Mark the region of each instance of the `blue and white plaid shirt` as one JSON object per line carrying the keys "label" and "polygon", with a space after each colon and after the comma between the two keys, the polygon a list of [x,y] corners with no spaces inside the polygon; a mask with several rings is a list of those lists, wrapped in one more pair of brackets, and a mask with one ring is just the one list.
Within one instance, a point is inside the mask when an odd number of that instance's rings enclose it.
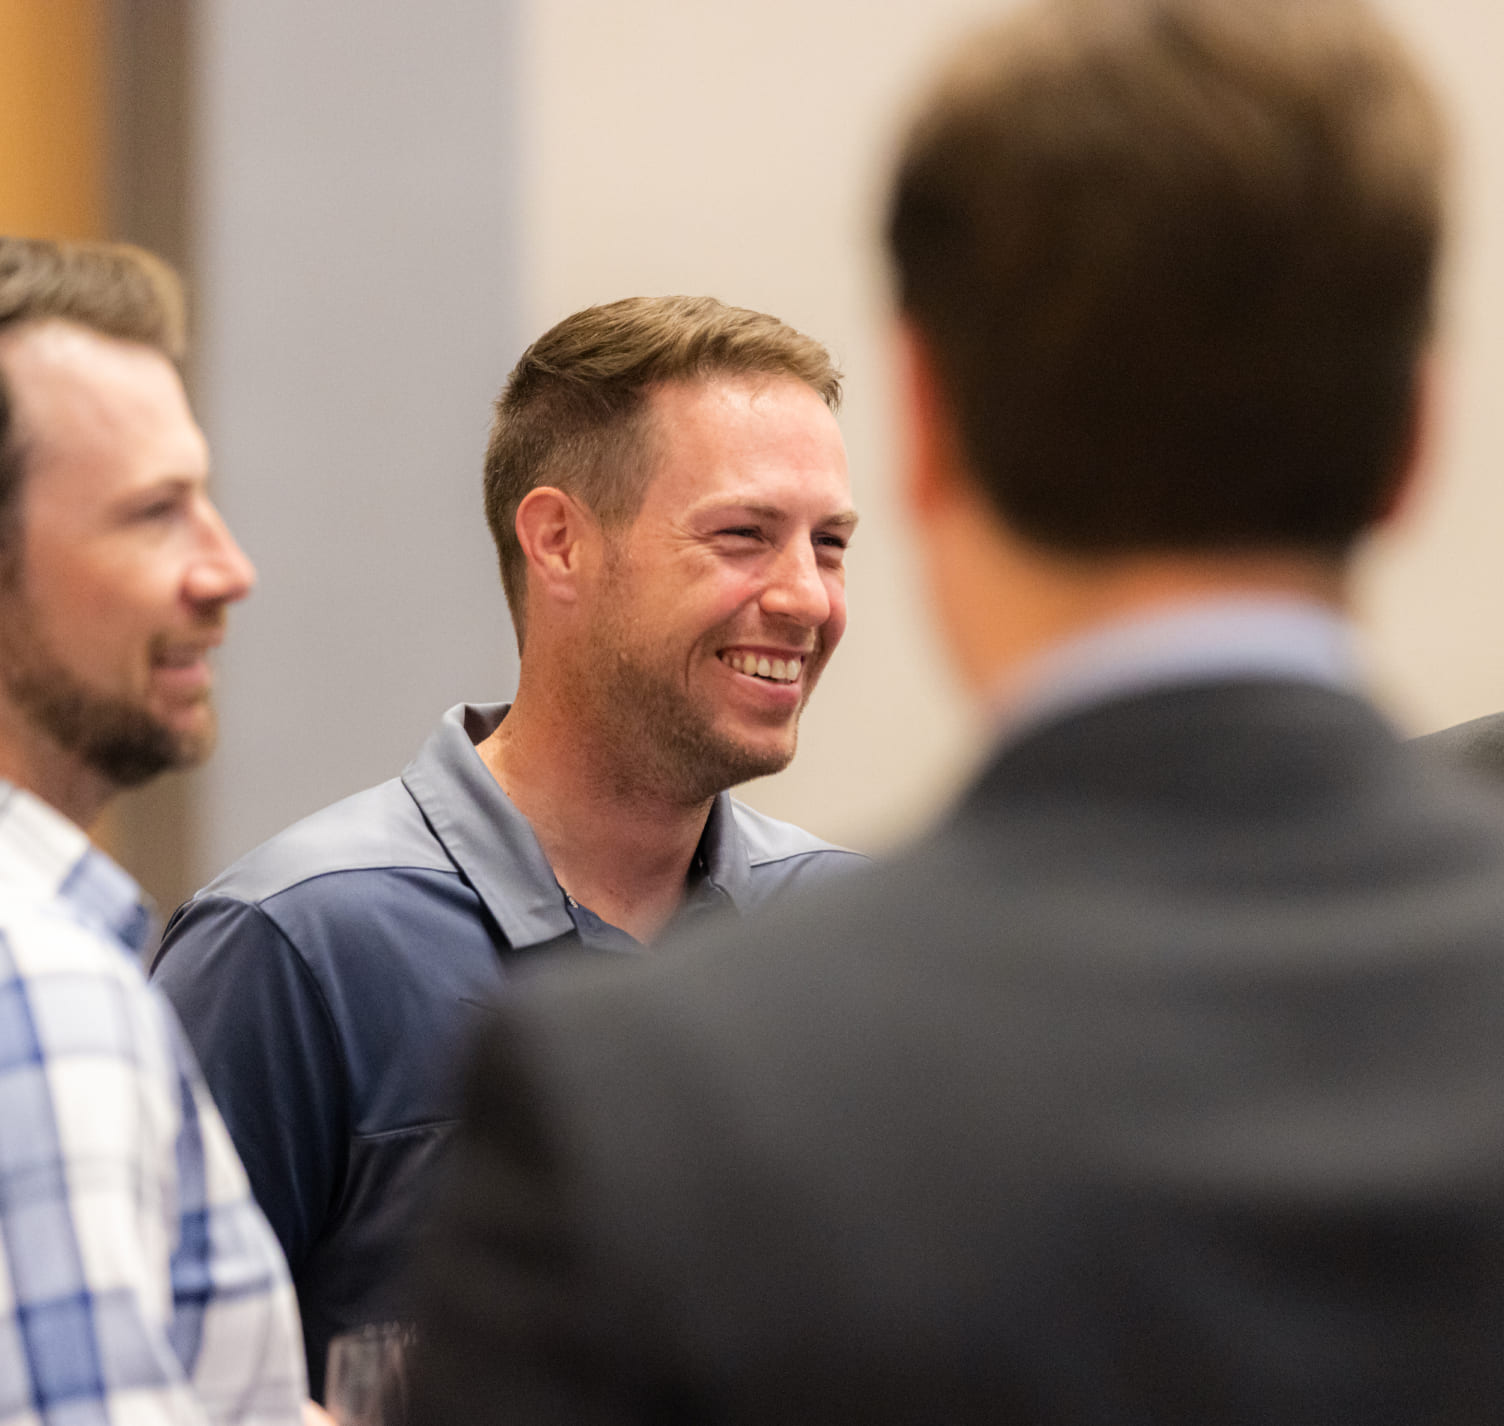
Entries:
{"label": "blue and white plaid shirt", "polygon": [[249,1192],[243,1171],[172,1013],[144,980],[137,963],[149,920],[136,884],[64,817],[29,794],[0,780],[0,1426],[144,1426],[162,1422],[297,1426],[305,1393],[301,1338],[293,1290],[278,1245]]}

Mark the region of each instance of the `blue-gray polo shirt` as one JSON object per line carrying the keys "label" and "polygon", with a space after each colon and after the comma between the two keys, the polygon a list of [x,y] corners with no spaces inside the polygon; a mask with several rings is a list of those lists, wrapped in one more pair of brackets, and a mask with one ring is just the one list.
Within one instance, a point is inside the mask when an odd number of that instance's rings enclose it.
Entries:
{"label": "blue-gray polo shirt", "polygon": [[[262,1207],[282,1243],[298,1287],[313,1390],[320,1397],[328,1340],[355,1325],[404,1318],[402,1256],[421,1222],[431,1166],[459,1113],[456,1065],[491,1003],[540,951],[636,949],[636,941],[565,897],[527,821],[506,797],[474,750],[506,714],[506,705],[452,707],[401,777],[341,801],[288,828],[236,863],[177,911],[168,926],[151,974],[181,1018]],[[675,921],[731,907],[745,914],[777,894],[860,863],[864,858],[760,814],[722,793],[711,808],[685,904]]]}

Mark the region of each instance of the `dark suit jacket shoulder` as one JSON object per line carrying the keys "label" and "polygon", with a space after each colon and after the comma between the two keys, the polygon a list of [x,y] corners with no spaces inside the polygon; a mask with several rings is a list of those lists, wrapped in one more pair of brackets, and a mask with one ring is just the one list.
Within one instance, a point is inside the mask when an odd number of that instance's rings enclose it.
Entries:
{"label": "dark suit jacket shoulder", "polygon": [[1416,738],[1413,743],[1428,756],[1433,756],[1461,771],[1480,773],[1490,778],[1504,781],[1504,713],[1496,713],[1477,718]]}
{"label": "dark suit jacket shoulder", "polygon": [[993,762],[943,829],[887,866],[633,974],[562,986],[508,1011],[472,1081],[468,1135],[430,1281],[431,1418],[598,1421],[1464,1422],[1498,1418],[1504,1393],[1504,831],[1495,812],[1436,780],[1357,699],[1305,686],[1248,683],[1160,693],[1101,707],[1043,729]]}

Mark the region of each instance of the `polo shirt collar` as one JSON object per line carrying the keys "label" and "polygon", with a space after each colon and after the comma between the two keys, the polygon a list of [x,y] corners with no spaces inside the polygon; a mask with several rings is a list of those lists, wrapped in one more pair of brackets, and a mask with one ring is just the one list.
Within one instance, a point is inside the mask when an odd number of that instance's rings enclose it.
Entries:
{"label": "polo shirt collar", "polygon": [[[476,752],[476,746],[494,731],[508,712],[510,704],[457,705],[446,712],[439,725],[403,773],[401,779],[450,857],[468,880],[513,947],[526,948],[569,935],[576,929],[561,888],[529,823],[501,789]],[[750,855],[736,822],[730,794],[722,791],[714,802],[694,860],[703,878],[743,909],[750,890]]]}
{"label": "polo shirt collar", "polygon": [[696,868],[713,887],[725,894],[739,910],[746,910],[750,896],[751,872],[750,854],[737,823],[730,793],[723,790],[714,800],[696,854]]}

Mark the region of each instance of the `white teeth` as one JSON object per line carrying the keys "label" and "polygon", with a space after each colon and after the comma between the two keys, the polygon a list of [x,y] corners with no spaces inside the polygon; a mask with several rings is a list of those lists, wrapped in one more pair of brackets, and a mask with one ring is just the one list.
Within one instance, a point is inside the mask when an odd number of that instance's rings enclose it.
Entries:
{"label": "white teeth", "polygon": [[787,659],[771,658],[750,653],[733,652],[722,656],[723,660],[736,671],[747,675],[778,682],[793,682],[798,680],[802,671],[803,659],[798,657]]}

